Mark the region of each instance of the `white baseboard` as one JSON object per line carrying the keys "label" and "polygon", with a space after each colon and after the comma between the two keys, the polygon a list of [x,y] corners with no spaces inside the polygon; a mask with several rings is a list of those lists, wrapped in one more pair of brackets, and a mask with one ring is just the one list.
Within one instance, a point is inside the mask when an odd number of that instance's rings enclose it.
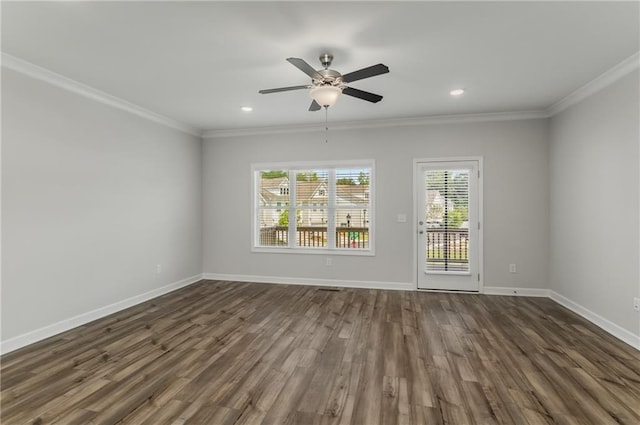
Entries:
{"label": "white baseboard", "polygon": [[[583,317],[619,339],[640,351],[640,336],[634,334],[555,292],[550,289],[506,287],[495,287],[485,286],[482,293],[486,295],[511,296],[538,297],[549,298]],[[265,283],[278,284],[344,287],[370,289],[403,290],[413,291],[417,289],[414,283],[401,282],[357,281],[325,279],[297,278],[230,274],[204,273],[203,279],[213,280]]]}
{"label": "white baseboard", "polygon": [[4,354],[63,332],[117,312],[141,303],[202,280],[202,275],[196,275],[164,286],[142,294],[108,305],[58,322],[15,337],[11,338],[0,343],[0,354]]}
{"label": "white baseboard", "polygon": [[633,333],[608,320],[577,303],[556,292],[551,290],[549,296],[553,300],[561,305],[586,319],[604,330],[619,339],[630,345],[640,351],[640,336]]}
{"label": "white baseboard", "polygon": [[[405,282],[361,281],[330,279],[299,278],[247,275],[205,273],[200,275],[196,275],[162,287],[62,321],[0,342],[0,354],[7,353],[36,342],[117,312],[189,285],[204,279],[230,281],[298,285],[323,286],[369,289],[402,290],[415,291],[415,283]],[[540,297],[547,297],[583,317],[612,335],[640,351],[640,337],[552,290],[535,288],[485,287],[482,293],[486,295]]]}
{"label": "white baseboard", "polygon": [[415,290],[415,284],[407,282],[362,281],[331,279],[297,278],[268,276],[243,275],[211,273],[203,273],[203,279],[228,281],[249,282],[279,284],[319,286],[345,287],[354,288],[395,290]]}
{"label": "white baseboard", "polygon": [[529,288],[503,287],[491,287],[485,286],[483,292],[486,295],[514,296],[539,297],[549,297],[549,289]]}

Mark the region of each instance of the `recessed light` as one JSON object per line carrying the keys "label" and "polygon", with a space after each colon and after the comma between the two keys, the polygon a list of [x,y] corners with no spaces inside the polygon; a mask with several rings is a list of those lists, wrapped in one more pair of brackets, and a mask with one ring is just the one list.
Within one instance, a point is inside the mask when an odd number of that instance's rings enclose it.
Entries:
{"label": "recessed light", "polygon": [[465,90],[463,89],[453,89],[455,90],[451,90],[450,93],[451,96],[460,96],[464,94],[465,92]]}
{"label": "recessed light", "polygon": [[253,108],[248,106],[245,106],[241,107],[241,110],[245,112],[250,112],[254,109]]}

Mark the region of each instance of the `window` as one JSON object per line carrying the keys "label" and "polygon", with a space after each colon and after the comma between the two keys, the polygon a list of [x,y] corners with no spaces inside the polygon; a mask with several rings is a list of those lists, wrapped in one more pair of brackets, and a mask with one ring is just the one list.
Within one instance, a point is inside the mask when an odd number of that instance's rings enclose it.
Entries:
{"label": "window", "polygon": [[450,271],[469,272],[469,183],[470,169],[438,169],[426,171],[426,208],[427,240],[426,271]]}
{"label": "window", "polygon": [[252,166],[254,184],[253,247],[255,251],[276,252],[295,252],[373,255],[373,160],[348,162],[288,164],[256,164]]}

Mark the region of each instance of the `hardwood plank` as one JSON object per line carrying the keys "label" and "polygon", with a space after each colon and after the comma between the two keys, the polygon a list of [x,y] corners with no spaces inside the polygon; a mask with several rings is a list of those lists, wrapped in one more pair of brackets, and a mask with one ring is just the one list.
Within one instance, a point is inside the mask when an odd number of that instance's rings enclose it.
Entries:
{"label": "hardwood plank", "polygon": [[330,425],[513,424],[640,424],[640,353],[549,299],[359,289],[257,284],[220,281],[203,281],[16,351],[0,358],[0,420],[1,424],[175,424],[265,425],[270,424]]}

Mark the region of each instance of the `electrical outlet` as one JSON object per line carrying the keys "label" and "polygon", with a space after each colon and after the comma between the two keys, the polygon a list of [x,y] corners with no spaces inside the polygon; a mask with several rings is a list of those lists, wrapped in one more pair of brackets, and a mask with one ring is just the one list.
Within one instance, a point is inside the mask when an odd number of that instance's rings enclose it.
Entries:
{"label": "electrical outlet", "polygon": [[634,310],[639,311],[640,311],[640,298],[634,298],[634,301],[633,306]]}
{"label": "electrical outlet", "polygon": [[332,264],[332,258],[330,257],[326,257],[326,263],[325,261],[326,266],[331,266]]}
{"label": "electrical outlet", "polygon": [[157,274],[161,274],[162,270],[162,266],[161,264],[157,264],[156,267],[156,272]]}
{"label": "electrical outlet", "polygon": [[509,272],[511,273],[515,273],[517,272],[516,265],[517,264],[510,264],[509,267]]}

